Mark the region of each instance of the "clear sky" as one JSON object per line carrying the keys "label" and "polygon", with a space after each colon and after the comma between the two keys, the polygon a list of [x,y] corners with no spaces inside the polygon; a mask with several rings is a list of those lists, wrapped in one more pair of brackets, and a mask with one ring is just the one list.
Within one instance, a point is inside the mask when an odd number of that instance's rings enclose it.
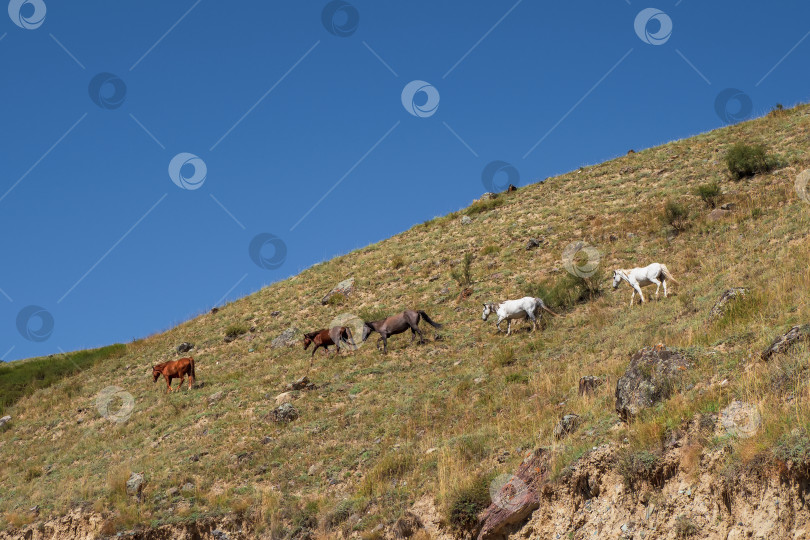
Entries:
{"label": "clear sky", "polygon": [[[462,208],[493,186],[524,185],[586,165],[766,113],[778,102],[789,106],[809,99],[810,7],[805,1],[763,2],[672,0],[650,4],[636,0],[570,1],[292,1],[244,0],[101,1],[11,0],[7,16],[0,16],[0,250],[0,356],[7,360],[126,341],[156,332],[327,259],[390,236],[420,222]],[[499,171],[487,183],[484,171]]]}

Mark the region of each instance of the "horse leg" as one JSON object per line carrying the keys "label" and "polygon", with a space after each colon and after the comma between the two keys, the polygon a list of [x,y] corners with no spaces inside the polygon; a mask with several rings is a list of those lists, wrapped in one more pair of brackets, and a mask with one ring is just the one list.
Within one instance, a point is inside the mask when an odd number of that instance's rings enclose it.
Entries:
{"label": "horse leg", "polygon": [[164,374],[164,377],[166,381],[167,385],[167,389],[165,393],[170,393],[171,391],[171,379],[168,375]]}
{"label": "horse leg", "polygon": [[419,343],[424,345],[425,341],[423,334],[419,328],[417,323],[417,325],[415,325],[411,328],[412,332],[412,341],[413,339],[414,334],[418,334],[420,339]]}
{"label": "horse leg", "polygon": [[504,319],[504,318],[499,316],[498,319],[496,326],[498,330],[499,334],[501,332],[500,325]]}
{"label": "horse leg", "polygon": [[536,331],[537,327],[537,324],[535,316],[532,314],[527,314],[527,318],[531,321],[532,325],[532,331]]}
{"label": "horse leg", "polygon": [[507,322],[508,323],[507,328],[507,335],[508,337],[511,333],[511,325],[512,319],[508,319]]}
{"label": "horse leg", "polygon": [[667,298],[667,280],[665,279],[662,280],[664,292],[664,297]]}
{"label": "horse leg", "polygon": [[185,381],[185,375],[183,374],[180,378],[180,382],[178,388],[178,390],[182,390],[183,384]]}
{"label": "horse leg", "polygon": [[634,303],[634,299],[636,292],[635,288],[633,288],[633,292],[631,298],[630,306],[632,307]]}
{"label": "horse leg", "polygon": [[637,291],[640,297],[642,305],[645,302],[642,291],[640,286],[637,286]]}
{"label": "horse leg", "polygon": [[383,342],[383,353],[386,354],[387,354],[387,337],[384,333],[383,335],[382,333],[381,338]]}
{"label": "horse leg", "polygon": [[661,284],[661,283],[658,279],[652,278],[651,277],[650,281],[655,284],[657,285],[655,295],[657,300],[658,294],[659,296],[659,291]]}
{"label": "horse leg", "polygon": [[189,390],[191,390],[193,386],[194,380],[193,372],[190,372],[189,375]]}

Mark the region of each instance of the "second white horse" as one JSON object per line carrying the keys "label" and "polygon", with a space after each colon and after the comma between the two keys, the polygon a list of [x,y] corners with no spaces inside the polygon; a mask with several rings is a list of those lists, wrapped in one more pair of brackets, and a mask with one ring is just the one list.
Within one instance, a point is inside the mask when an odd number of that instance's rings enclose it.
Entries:
{"label": "second white horse", "polygon": [[633,289],[633,293],[630,304],[632,307],[636,291],[639,295],[643,304],[645,302],[641,289],[643,287],[654,284],[657,286],[655,294],[657,298],[661,286],[663,283],[664,295],[667,298],[667,281],[678,283],[669,271],[665,265],[658,263],[653,263],[643,268],[635,268],[627,270],[620,269],[614,270],[613,281],[613,288],[616,290],[622,281],[626,281]]}
{"label": "second white horse", "polygon": [[533,329],[536,330],[537,324],[537,318],[542,317],[542,313],[538,313],[538,310],[542,309],[555,316],[559,316],[547,307],[541,298],[526,297],[516,300],[508,300],[497,304],[489,303],[485,303],[482,318],[485,322],[491,313],[497,313],[498,318],[496,326],[500,333],[500,325],[503,320],[508,320],[507,335],[511,334],[511,322],[515,319],[530,319],[533,325]]}

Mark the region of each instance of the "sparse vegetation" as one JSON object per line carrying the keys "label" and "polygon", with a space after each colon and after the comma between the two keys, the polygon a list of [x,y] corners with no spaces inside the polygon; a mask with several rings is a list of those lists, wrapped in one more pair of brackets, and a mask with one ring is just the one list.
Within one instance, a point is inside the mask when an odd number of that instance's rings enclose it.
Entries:
{"label": "sparse vegetation", "polygon": [[463,290],[469,287],[472,283],[471,265],[473,260],[472,254],[468,253],[464,255],[461,263],[460,268],[453,268],[450,273],[451,277],[459,286]]}
{"label": "sparse vegetation", "polygon": [[473,531],[478,522],[478,514],[490,504],[489,485],[490,478],[479,476],[470,480],[452,493],[448,502],[447,519],[452,528],[460,533]]}
{"label": "sparse vegetation", "polygon": [[239,323],[237,324],[233,324],[228,326],[225,330],[225,336],[229,338],[235,338],[240,336],[248,332],[248,327],[243,324]]}
{"label": "sparse vegetation", "polygon": [[405,266],[405,261],[403,257],[398,255],[394,256],[391,260],[391,268],[393,269],[397,269],[401,268]]}
{"label": "sparse vegetation", "polygon": [[676,232],[680,233],[686,230],[688,226],[689,210],[682,204],[674,200],[670,200],[665,203],[661,219],[664,224],[669,226]]}
{"label": "sparse vegetation", "polygon": [[713,209],[717,207],[719,201],[722,194],[722,190],[717,182],[711,182],[713,183],[699,185],[696,190],[696,194],[706,203],[708,207]]}
{"label": "sparse vegetation", "polygon": [[728,169],[733,179],[738,180],[748,177],[766,173],[777,167],[778,163],[777,159],[773,156],[769,155],[764,145],[749,145],[742,143],[737,143],[730,148],[727,153],[725,159]]}

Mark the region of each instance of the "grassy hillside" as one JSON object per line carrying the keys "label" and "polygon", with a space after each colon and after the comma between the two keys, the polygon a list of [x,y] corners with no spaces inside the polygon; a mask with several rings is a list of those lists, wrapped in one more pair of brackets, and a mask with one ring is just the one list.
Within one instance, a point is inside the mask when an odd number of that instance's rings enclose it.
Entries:
{"label": "grassy hillside", "polygon": [[[513,470],[525,451],[540,445],[553,447],[555,474],[600,442],[626,443],[628,453],[656,453],[668,431],[698,412],[717,411],[736,397],[759,405],[766,427],[748,440],[706,440],[705,445],[730,444],[729,467],[767,467],[780,452],[807,452],[793,429],[810,426],[806,348],[761,363],[758,353],[790,326],[810,321],[810,238],[810,206],[795,194],[794,178],[810,165],[810,106],[802,107],[647,150],[563,175],[417,226],[393,238],[334,259],[163,333],[128,345],[123,356],[109,358],[23,398],[5,411],[14,418],[0,435],[0,519],[17,526],[35,519],[28,509],[39,504],[42,517],[61,513],[80,502],[114,513],[108,530],[237,511],[275,535],[321,529],[357,531],[371,539],[417,500],[429,494],[447,517],[460,501],[495,475]],[[304,332],[324,327],[340,314],[390,314],[406,308],[423,309],[444,328],[421,347],[404,334],[391,338],[387,357],[376,350],[372,339],[354,353],[327,359],[319,352],[309,377],[318,389],[299,392],[294,404],[301,418],[289,424],[276,424],[266,418],[286,384],[307,373],[309,350],[271,347],[271,341],[291,325]],[[632,352],[660,342],[684,352],[696,363],[682,391],[628,427],[617,426],[613,390]],[[481,320],[481,302],[515,298],[542,290],[567,317],[547,320],[543,332],[528,333],[525,325],[508,338]],[[664,262],[679,281],[668,298],[629,308],[630,288],[610,289],[611,270],[656,262]],[[182,341],[192,341],[201,388],[166,395],[150,378],[150,365],[177,357],[173,348]],[[733,181],[723,156],[736,143],[762,144],[778,166],[773,171]],[[569,243],[586,241],[602,253],[598,273],[585,294],[563,268],[562,253]],[[100,416],[96,406],[99,392],[115,384],[135,400],[131,416],[117,423]],[[732,215],[712,222],[697,187],[715,182],[721,187],[720,203],[735,203]],[[709,320],[709,310],[726,288],[747,286],[752,292],[718,321]],[[551,433],[560,416],[572,412],[583,416],[584,424],[574,436],[557,443]],[[347,276],[356,278],[355,293],[322,306],[321,297]],[[131,472],[143,472],[147,480],[141,504],[126,496],[125,483]],[[592,397],[578,397],[577,382],[583,374],[610,378]],[[466,253],[472,255],[470,291],[465,294],[450,273],[459,271]],[[222,340],[232,326],[254,327],[229,344]],[[542,240],[537,249],[525,249],[529,237]]]}

